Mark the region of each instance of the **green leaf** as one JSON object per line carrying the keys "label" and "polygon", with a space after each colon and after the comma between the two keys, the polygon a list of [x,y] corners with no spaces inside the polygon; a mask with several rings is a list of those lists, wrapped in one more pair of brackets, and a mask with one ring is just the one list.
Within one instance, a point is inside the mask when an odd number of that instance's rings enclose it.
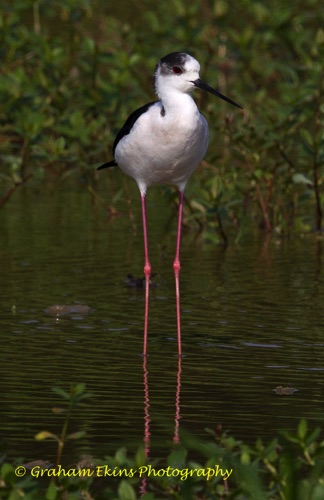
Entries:
{"label": "green leaf", "polygon": [[305,441],[306,446],[308,446],[314,442],[318,438],[321,433],[321,429],[319,428],[315,428],[308,436],[306,440]]}
{"label": "green leaf", "polygon": [[57,497],[57,489],[54,482],[51,481],[49,486],[46,492],[45,499],[48,500],[55,500]]}
{"label": "green leaf", "polygon": [[83,393],[84,393],[85,389],[86,389],[86,385],[84,383],[80,383],[73,387],[72,391],[73,395],[79,395]]}
{"label": "green leaf", "polygon": [[297,184],[304,184],[308,186],[313,186],[313,182],[303,174],[299,173],[295,173],[292,177],[293,182]]}
{"label": "green leaf", "polygon": [[127,456],[127,452],[126,448],[122,447],[116,451],[115,456],[116,461],[118,464],[122,464],[126,462]]}
{"label": "green leaf", "polygon": [[312,493],[311,500],[322,500],[324,497],[324,485],[322,484],[317,484],[313,490]]}
{"label": "green leaf", "polygon": [[305,143],[309,146],[313,146],[313,140],[312,136],[308,130],[304,128],[300,130],[300,134]]}
{"label": "green leaf", "polygon": [[84,431],[80,431],[73,433],[69,435],[68,435],[66,439],[70,439],[74,440],[79,439],[85,436],[86,434],[86,432]]}
{"label": "green leaf", "polygon": [[303,440],[305,439],[307,432],[307,423],[305,419],[303,418],[302,418],[298,426],[297,434],[300,439]]}
{"label": "green leaf", "polygon": [[141,445],[138,449],[136,454],[134,458],[135,465],[138,467],[142,466],[147,463],[147,460],[145,454],[144,447],[142,446]]}
{"label": "green leaf", "polygon": [[7,475],[13,472],[14,468],[8,463],[4,463],[1,468],[1,478],[5,479]]}
{"label": "green leaf", "polygon": [[52,391],[58,395],[63,397],[64,398],[68,400],[70,400],[70,395],[64,390],[60,388],[54,387],[53,386]]}
{"label": "green leaf", "polygon": [[187,450],[183,448],[178,448],[170,453],[167,460],[168,465],[169,465],[174,468],[179,468],[179,469],[184,467],[187,454]]}
{"label": "green leaf", "polygon": [[241,463],[245,465],[246,465],[250,464],[251,460],[251,457],[249,453],[245,450],[244,450],[241,455]]}
{"label": "green leaf", "polygon": [[136,500],[136,494],[134,489],[127,481],[123,480],[122,480],[118,488],[118,498],[121,500]]}
{"label": "green leaf", "polygon": [[48,431],[41,431],[35,435],[35,439],[38,441],[41,441],[47,439],[53,439],[58,442],[60,441],[59,437],[52,433]]}
{"label": "green leaf", "polygon": [[71,393],[73,400],[73,402],[75,405],[79,403],[79,401],[92,397],[92,394],[84,391],[86,391],[86,386],[84,383],[80,383],[72,388]]}

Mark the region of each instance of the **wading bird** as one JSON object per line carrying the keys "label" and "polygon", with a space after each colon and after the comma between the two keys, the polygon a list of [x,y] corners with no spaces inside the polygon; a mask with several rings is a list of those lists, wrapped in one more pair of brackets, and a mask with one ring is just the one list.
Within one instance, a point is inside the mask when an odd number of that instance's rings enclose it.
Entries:
{"label": "wading bird", "polygon": [[199,76],[200,65],[196,59],[185,53],[175,51],[162,58],[155,67],[155,88],[159,100],[148,103],[133,112],[117,135],[113,145],[113,160],[100,166],[98,170],[117,165],[127,174],[134,178],[139,188],[141,196],[145,260],[144,268],[145,280],[145,303],[143,356],[147,354],[148,317],[149,305],[149,290],[151,267],[149,259],[146,210],[146,189],[153,184],[171,184],[177,187],[180,193],[178,214],[176,249],[173,265],[175,280],[178,348],[178,356],[182,355],[181,335],[179,276],[180,268],[180,246],[184,192],[188,179],[207,152],[209,131],[207,121],[199,111],[190,94],[196,88],[203,89],[233,105],[242,108],[238,104],[203,82]]}

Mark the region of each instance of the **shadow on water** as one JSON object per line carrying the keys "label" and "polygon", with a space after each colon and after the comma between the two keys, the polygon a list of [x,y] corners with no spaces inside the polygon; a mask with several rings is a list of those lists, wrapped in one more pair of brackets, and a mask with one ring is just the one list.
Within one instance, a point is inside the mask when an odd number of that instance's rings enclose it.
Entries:
{"label": "shadow on water", "polygon": [[[322,423],[324,352],[322,242],[313,235],[281,241],[273,237],[268,242],[250,238],[238,245],[231,245],[225,252],[184,235],[182,249],[181,293],[184,358],[178,365],[172,261],[174,249],[175,219],[166,234],[164,229],[171,212],[153,190],[148,198],[151,259],[157,285],[151,292],[148,355],[146,363],[142,360],[144,297],[143,290],[125,286],[124,280],[128,274],[141,275],[143,264],[142,237],[140,229],[135,235],[129,218],[122,208],[120,216],[109,220],[101,204],[91,205],[88,193],[64,190],[58,193],[45,191],[36,195],[23,190],[2,210],[0,228],[1,244],[1,316],[0,321],[2,382],[1,389],[1,438],[10,460],[22,456],[26,459],[53,459],[55,451],[54,443],[34,441],[33,436],[42,429],[58,432],[62,423],[59,416],[51,413],[51,408],[61,403],[51,391],[52,386],[68,388],[71,383],[84,382],[93,394],[91,401],[75,414],[71,426],[87,432],[86,438],[66,447],[64,461],[72,464],[83,452],[99,457],[112,454],[121,444],[134,451],[144,441],[147,455],[170,450],[187,430],[200,439],[206,438],[205,428],[221,425],[236,437],[254,442],[257,437],[271,438],[279,428],[295,429],[297,421],[304,415],[314,424]],[[51,314],[49,307],[63,304],[74,307],[65,314]],[[290,392],[274,390],[280,386],[297,390]],[[138,193],[134,191],[134,205],[137,209]],[[141,220],[137,211],[133,218]]]}

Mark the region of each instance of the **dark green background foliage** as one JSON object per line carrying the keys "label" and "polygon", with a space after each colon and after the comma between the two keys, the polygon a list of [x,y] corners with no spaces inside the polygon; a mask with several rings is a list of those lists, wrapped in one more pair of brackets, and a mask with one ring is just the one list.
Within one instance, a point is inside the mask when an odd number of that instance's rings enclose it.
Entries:
{"label": "dark green background foliage", "polygon": [[2,0],[0,20],[0,121],[1,205],[9,198],[14,186],[31,178],[44,179],[77,171],[94,187],[96,178],[95,167],[110,158],[111,145],[116,132],[131,111],[153,97],[152,78],[155,65],[159,58],[174,50],[188,51],[200,61],[202,78],[244,106],[243,112],[206,94],[196,92],[195,96],[210,125],[211,136],[209,151],[201,169],[193,177],[188,188],[187,222],[193,219],[203,228],[210,239],[218,239],[214,228],[222,228],[224,238],[227,227],[235,228],[238,234],[253,221],[263,228],[283,233],[293,230],[321,229],[322,221],[324,142],[323,138],[324,10],[321,0],[298,0],[294,2],[241,0],[234,2],[209,0],[188,2],[177,0],[162,2],[124,0],[117,2],[81,0]]}

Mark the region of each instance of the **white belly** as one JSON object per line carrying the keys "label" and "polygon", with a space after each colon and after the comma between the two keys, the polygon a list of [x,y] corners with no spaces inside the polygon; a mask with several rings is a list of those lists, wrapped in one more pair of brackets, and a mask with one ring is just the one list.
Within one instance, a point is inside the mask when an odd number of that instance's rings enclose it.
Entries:
{"label": "white belly", "polygon": [[137,120],[130,133],[122,138],[116,147],[115,158],[121,169],[136,180],[141,190],[153,184],[172,184],[183,190],[190,176],[206,153],[208,145],[208,126],[206,120],[199,112],[196,106],[188,112],[179,114],[169,113],[162,117],[160,104],[155,104]]}

